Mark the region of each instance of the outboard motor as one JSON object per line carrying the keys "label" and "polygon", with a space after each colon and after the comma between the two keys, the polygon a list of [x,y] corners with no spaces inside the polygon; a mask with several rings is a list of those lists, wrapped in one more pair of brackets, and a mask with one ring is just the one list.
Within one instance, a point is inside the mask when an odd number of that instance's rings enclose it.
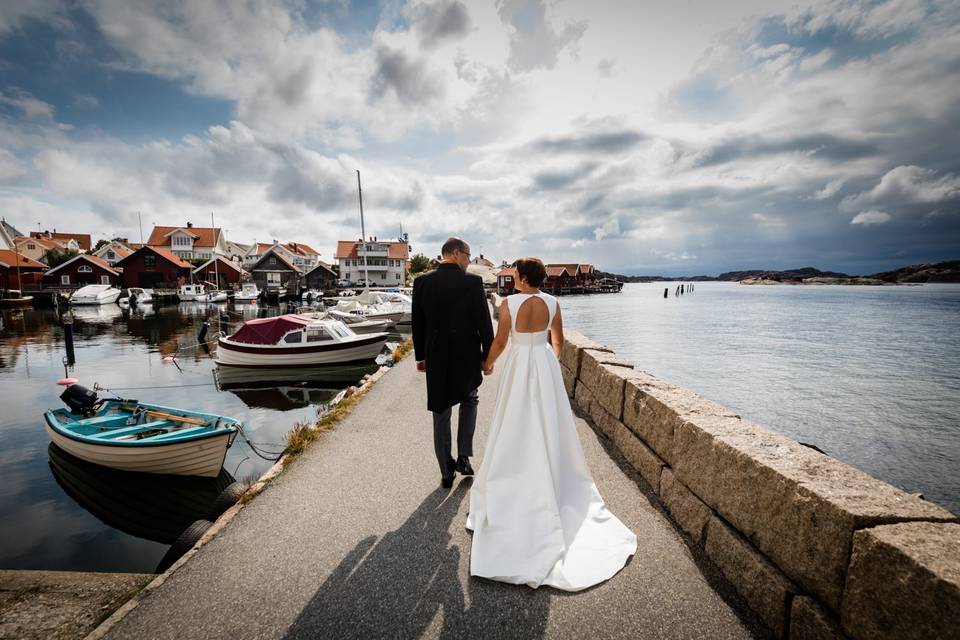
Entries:
{"label": "outboard motor", "polygon": [[72,384],[65,389],[60,398],[69,408],[71,413],[83,415],[85,417],[90,417],[94,415],[100,401],[98,395],[93,391],[79,384]]}

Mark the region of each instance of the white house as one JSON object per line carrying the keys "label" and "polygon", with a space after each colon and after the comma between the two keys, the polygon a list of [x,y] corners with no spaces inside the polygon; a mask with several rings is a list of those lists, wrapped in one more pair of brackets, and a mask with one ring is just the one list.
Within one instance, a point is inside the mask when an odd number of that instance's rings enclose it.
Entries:
{"label": "white house", "polygon": [[[337,261],[341,278],[356,282],[366,277],[365,273],[369,274],[369,284],[376,286],[401,286],[405,284],[409,254],[409,245],[405,242],[378,241],[373,237],[366,242],[358,241],[339,241],[335,257]],[[366,256],[366,270],[364,266],[364,256]]]}
{"label": "white house", "polygon": [[188,221],[184,227],[155,226],[146,244],[150,246],[164,248],[182,259],[212,259],[215,255],[224,256],[230,255],[225,236],[220,228],[212,228],[196,227]]}

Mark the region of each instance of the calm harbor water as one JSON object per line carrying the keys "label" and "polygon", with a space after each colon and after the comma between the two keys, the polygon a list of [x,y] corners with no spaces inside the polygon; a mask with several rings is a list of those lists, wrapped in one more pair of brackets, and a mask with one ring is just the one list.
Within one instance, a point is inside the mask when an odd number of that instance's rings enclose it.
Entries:
{"label": "calm harbor water", "polygon": [[[675,283],[627,284],[621,294],[561,298],[565,324],[607,345],[642,369],[733,409],[740,415],[796,440],[813,443],[832,456],[910,492],[922,492],[926,498],[960,514],[960,284],[875,287],[839,286],[748,286],[731,283],[696,283],[694,293],[675,298]],[[664,288],[669,288],[669,299],[663,299]]]}
{"label": "calm harbor water", "polygon": [[[64,333],[53,310],[3,311],[0,343],[0,459],[5,478],[0,485],[0,568],[152,572],[173,541],[193,520],[205,518],[218,492],[235,479],[260,476],[272,463],[257,457],[239,437],[229,449],[221,476],[216,479],[164,478],[119,472],[84,463],[49,445],[43,425],[43,411],[62,406],[55,381],[64,376]],[[268,450],[282,450],[285,433],[297,422],[316,418],[317,408],[375,366],[330,376],[316,373],[305,380],[302,370],[291,379],[217,376],[209,353],[196,345],[201,322],[211,319],[210,335],[219,327],[215,319],[228,306],[183,303],[130,312],[113,305],[75,310],[75,364],[68,373],[90,388],[96,382],[123,397],[139,398],[157,404],[194,409],[240,418],[252,440]],[[230,306],[231,321],[280,313],[278,308]],[[163,363],[162,356],[179,351],[178,366]]]}

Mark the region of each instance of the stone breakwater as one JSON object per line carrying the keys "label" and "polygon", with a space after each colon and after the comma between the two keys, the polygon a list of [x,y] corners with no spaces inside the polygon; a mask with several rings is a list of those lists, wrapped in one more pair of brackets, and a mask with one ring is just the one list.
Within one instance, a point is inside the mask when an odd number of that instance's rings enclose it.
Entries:
{"label": "stone breakwater", "polygon": [[573,331],[567,331],[560,359],[566,390],[578,412],[608,441],[653,489],[680,529],[713,561],[776,638],[955,638],[960,631],[960,517],[799,443],[742,419],[731,410],[639,370],[603,345]]}

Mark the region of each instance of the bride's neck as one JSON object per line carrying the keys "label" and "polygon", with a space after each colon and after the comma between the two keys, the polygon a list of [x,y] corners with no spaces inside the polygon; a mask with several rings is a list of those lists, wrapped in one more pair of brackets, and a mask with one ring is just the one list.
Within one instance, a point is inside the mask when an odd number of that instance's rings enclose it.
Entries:
{"label": "bride's neck", "polygon": [[521,284],[517,288],[518,292],[529,294],[538,293],[540,292],[539,288]]}

